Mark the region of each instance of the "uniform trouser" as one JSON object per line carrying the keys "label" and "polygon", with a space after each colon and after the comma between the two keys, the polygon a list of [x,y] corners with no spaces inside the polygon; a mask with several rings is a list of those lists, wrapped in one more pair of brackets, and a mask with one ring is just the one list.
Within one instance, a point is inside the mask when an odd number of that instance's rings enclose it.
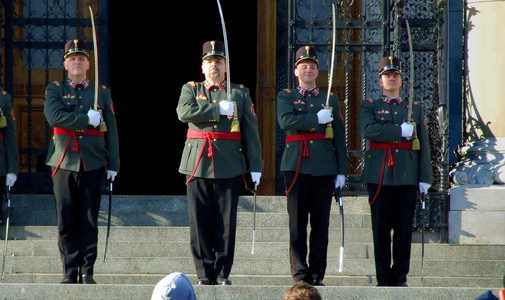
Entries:
{"label": "uniform trouser", "polygon": [[196,270],[197,277],[200,279],[208,279],[214,281],[218,278],[228,278],[233,263],[234,257],[236,230],[237,212],[241,175],[233,178],[219,179],[193,178],[187,185],[187,190],[189,213],[190,239],[190,245]]}
{"label": "uniform trouser", "polygon": [[58,245],[62,262],[64,275],[77,278],[78,274],[85,275],[93,275],[93,269],[97,256],[98,234],[98,217],[101,198],[101,191],[104,174],[104,167],[96,170],[88,171],[75,172],[62,169],[58,170],[53,178],[53,187],[56,204],[58,223]]}
{"label": "uniform trouser", "polygon": [[[328,230],[332,197],[335,185],[334,183],[335,175],[323,176],[313,176],[306,174],[299,174],[295,184],[287,197],[287,209],[289,217],[290,245],[290,257],[291,271],[294,281],[304,280],[310,283],[315,279],[323,280],[327,264]],[[295,176],[295,172],[284,172],[285,183],[286,189],[290,186]],[[309,240],[310,246],[310,251],[308,253],[307,240],[307,226],[309,222],[309,214],[311,228]],[[307,252],[308,254],[308,265],[307,262]]]}
{"label": "uniform trouser", "polygon": [[[409,273],[410,263],[413,218],[415,211],[418,187],[415,185],[407,185],[393,186],[381,185],[380,192],[375,201],[371,206],[371,215],[373,234],[376,271],[377,280],[379,284],[388,284],[393,285],[407,281],[407,274]],[[370,202],[376,194],[379,185],[368,183]],[[392,256],[391,255],[391,229],[393,233]],[[394,261],[391,267],[391,257]]]}

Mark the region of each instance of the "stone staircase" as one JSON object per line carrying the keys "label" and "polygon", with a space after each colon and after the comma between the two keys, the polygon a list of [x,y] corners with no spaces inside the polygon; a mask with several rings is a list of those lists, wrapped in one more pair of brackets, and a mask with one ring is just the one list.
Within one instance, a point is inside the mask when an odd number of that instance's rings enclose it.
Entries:
{"label": "stone staircase", "polygon": [[[99,258],[95,266],[95,279],[99,284],[95,286],[83,285],[61,285],[61,264],[57,247],[56,214],[52,195],[18,195],[12,194],[11,223],[5,269],[5,278],[0,281],[0,299],[150,299],[152,291],[158,281],[171,272],[178,271],[185,273],[194,284],[196,280],[192,259],[189,250],[189,234],[186,196],[137,196],[115,195],[113,200],[111,233],[107,261],[103,261],[105,243],[108,197],[103,197],[100,217]],[[482,245],[468,246],[440,243],[439,233],[428,232],[426,236],[424,272],[421,267],[421,236],[417,231],[414,235],[411,268],[408,280],[410,288],[376,288],[369,210],[366,197],[345,197],[345,248],[344,271],[338,272],[339,250],[341,243],[341,219],[335,202],[332,208],[328,267],[325,282],[327,286],[318,288],[324,299],[473,299],[490,289],[496,294],[502,283],[505,267],[505,245]],[[230,278],[233,286],[194,286],[199,300],[216,299],[282,299],[284,294],[294,283],[290,276],[288,256],[288,219],[284,197],[257,196],[255,250],[252,255],[253,196],[244,196],[240,198],[239,208],[236,257]],[[0,238],[4,238],[5,228],[0,226]],[[0,252],[3,256],[4,245],[3,240],[0,244]]]}

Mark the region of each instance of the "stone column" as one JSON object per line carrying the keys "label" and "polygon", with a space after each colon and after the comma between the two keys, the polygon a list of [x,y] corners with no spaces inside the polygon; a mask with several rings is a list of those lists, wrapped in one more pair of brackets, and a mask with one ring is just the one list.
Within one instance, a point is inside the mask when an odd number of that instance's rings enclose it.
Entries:
{"label": "stone column", "polygon": [[479,0],[466,0],[466,9],[466,70],[467,79],[465,95],[467,99],[465,128],[470,137],[468,142],[459,149],[460,158],[451,171],[451,179],[455,185],[451,190],[451,209],[449,213],[449,242],[467,244],[505,244],[505,106],[505,80],[503,74],[505,67],[505,58],[502,53],[505,48],[505,39],[499,37],[505,30],[504,16],[505,8],[505,1]]}

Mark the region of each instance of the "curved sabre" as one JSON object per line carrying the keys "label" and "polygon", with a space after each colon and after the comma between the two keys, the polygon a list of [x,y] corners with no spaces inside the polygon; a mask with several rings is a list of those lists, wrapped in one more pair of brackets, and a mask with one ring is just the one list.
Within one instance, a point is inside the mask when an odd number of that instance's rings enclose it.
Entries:
{"label": "curved sabre", "polygon": [[335,6],[336,5],[332,4],[332,32],[333,30],[332,37],[332,50],[331,48],[332,53],[331,58],[331,62],[329,76],[328,90],[326,102],[326,107],[330,106],[329,105],[330,92],[331,92],[333,77],[334,66],[335,56],[336,34],[336,23],[335,10]]}
{"label": "curved sabre", "polygon": [[94,15],[91,6],[89,6],[90,16],[91,21],[92,25],[93,42],[94,52],[94,57],[95,69],[94,67],[95,75],[95,89],[94,110],[97,110],[98,89],[99,84],[98,77],[98,65],[97,42],[95,25],[94,20]]}
{"label": "curved sabre", "polygon": [[229,52],[227,35],[226,30],[226,28],[223,14],[221,4],[219,0],[217,0],[218,7],[221,20],[222,29],[223,31],[223,37],[226,56],[225,63],[226,61],[226,67],[227,95],[227,100],[231,102],[231,97],[230,92],[231,94],[230,75]]}

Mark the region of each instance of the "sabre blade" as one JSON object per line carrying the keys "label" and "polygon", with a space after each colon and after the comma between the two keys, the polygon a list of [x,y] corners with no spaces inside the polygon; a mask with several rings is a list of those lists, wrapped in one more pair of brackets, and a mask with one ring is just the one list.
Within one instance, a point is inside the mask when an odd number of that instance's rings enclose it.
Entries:
{"label": "sabre blade", "polygon": [[344,254],[344,250],[345,230],[344,232],[345,227],[344,214],[343,203],[343,199],[341,193],[341,189],[340,187],[336,189],[337,193],[340,215],[341,213],[341,222],[342,220],[341,229],[341,245],[340,249],[339,266],[339,272],[342,272],[343,268]]}
{"label": "sabre blade", "polygon": [[344,253],[344,247],[342,247],[344,246],[340,247],[340,251],[339,266],[339,272],[342,272],[343,270]]}
{"label": "sabre blade", "polygon": [[329,72],[329,80],[327,97],[326,102],[326,108],[328,108],[329,104],[330,92],[331,92],[333,77],[334,66],[335,56],[336,35],[336,23],[335,10],[335,6],[336,5],[332,4],[332,32],[333,30],[332,37],[332,45],[331,52],[332,50],[331,60],[331,64]]}
{"label": "sabre blade", "polygon": [[253,224],[252,241],[252,254],[254,254],[254,253],[255,247],[254,249],[255,243],[255,236],[256,218],[256,202],[257,188],[257,184],[255,184],[254,190],[254,194],[253,211]]}
{"label": "sabre blade", "polygon": [[103,262],[105,263],[106,261],[108,249],[110,234],[111,213],[112,205],[112,193],[113,187],[112,180],[109,179],[109,202],[108,213],[107,226],[106,241],[104,254],[104,258]]}
{"label": "sabre blade", "polygon": [[6,189],[6,202],[7,208],[6,215],[7,213],[6,220],[6,226],[5,239],[3,256],[2,271],[2,277],[0,278],[4,279],[5,270],[5,266],[7,249],[9,232],[10,224],[10,210],[11,206],[10,193],[11,186],[7,184]]}
{"label": "sabre blade", "polygon": [[225,23],[223,14],[221,4],[219,0],[217,0],[217,3],[221,20],[222,29],[223,33],[223,37],[226,56],[225,63],[226,61],[226,68],[227,96],[227,100],[231,102],[231,98],[230,71],[229,54],[228,41]]}
{"label": "sabre blade", "polygon": [[92,26],[93,42],[94,52],[95,74],[95,88],[94,92],[95,92],[94,106],[94,110],[97,110],[98,89],[99,84],[98,77],[98,57],[97,42],[95,25],[94,20],[94,15],[91,6],[89,6],[90,15]]}
{"label": "sabre blade", "polygon": [[406,25],[408,37],[409,46],[410,60],[410,77],[409,84],[410,82],[409,91],[409,101],[407,117],[407,123],[411,125],[411,115],[412,111],[413,95],[414,69],[413,48],[411,33],[410,25],[408,20],[406,18]]}

